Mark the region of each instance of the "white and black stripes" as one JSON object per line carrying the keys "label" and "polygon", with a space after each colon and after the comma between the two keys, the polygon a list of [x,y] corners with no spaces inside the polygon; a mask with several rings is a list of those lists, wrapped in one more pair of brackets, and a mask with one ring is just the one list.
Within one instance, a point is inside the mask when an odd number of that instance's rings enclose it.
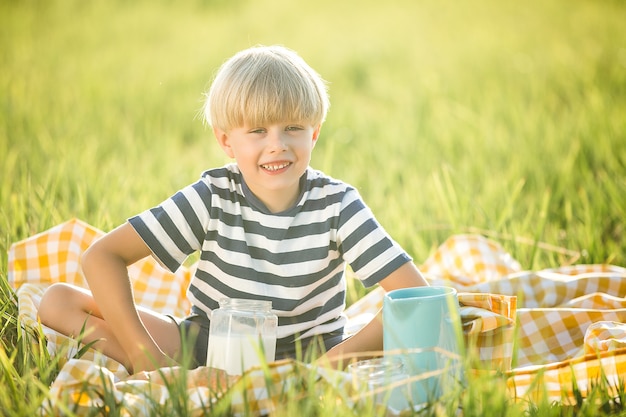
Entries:
{"label": "white and black stripes", "polygon": [[209,316],[221,297],[263,299],[272,301],[273,309],[279,317],[279,339],[287,344],[298,335],[305,337],[340,329],[346,323],[341,313],[345,307],[345,284],[344,271],[347,262],[366,286],[372,286],[411,258],[392,240],[378,223],[355,189],[318,171],[308,169],[301,181],[302,194],[296,206],[282,213],[272,214],[248,190],[236,165],[232,164],[205,172],[197,182],[181,190],[158,206],[131,218],[130,222],[161,262],[172,270],[176,270],[192,252],[201,251],[197,271],[190,285],[188,295],[196,312]]}

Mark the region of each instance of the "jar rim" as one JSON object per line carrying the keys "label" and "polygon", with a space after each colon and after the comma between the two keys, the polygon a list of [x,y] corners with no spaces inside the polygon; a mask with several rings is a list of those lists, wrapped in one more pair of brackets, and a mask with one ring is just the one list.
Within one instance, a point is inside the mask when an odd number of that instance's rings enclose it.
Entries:
{"label": "jar rim", "polygon": [[220,308],[230,307],[235,308],[255,310],[270,310],[272,307],[272,300],[245,299],[239,298],[231,298],[223,297],[219,301]]}
{"label": "jar rim", "polygon": [[404,373],[404,363],[400,358],[392,357],[383,357],[379,358],[376,358],[359,361],[351,364],[348,367],[351,372],[357,376],[363,378],[378,378],[387,375]]}

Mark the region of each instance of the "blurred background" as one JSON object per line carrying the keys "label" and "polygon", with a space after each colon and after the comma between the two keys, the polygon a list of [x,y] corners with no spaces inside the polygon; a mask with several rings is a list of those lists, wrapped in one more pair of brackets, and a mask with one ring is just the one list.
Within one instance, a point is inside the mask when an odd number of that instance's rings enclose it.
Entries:
{"label": "blurred background", "polygon": [[332,105],[311,165],[356,186],[389,232],[420,262],[450,234],[479,231],[501,242],[527,269],[576,262],[607,262],[626,265],[624,230],[626,203],[626,3],[615,0],[496,1],[408,0],[386,1],[191,0],[173,1],[0,1],[0,245],[4,271],[8,245],[75,216],[107,231],[136,213],[156,204],[196,178],[203,170],[228,162],[199,116],[203,97],[218,66],[237,51],[258,44],[280,44],[295,50],[328,81]]}

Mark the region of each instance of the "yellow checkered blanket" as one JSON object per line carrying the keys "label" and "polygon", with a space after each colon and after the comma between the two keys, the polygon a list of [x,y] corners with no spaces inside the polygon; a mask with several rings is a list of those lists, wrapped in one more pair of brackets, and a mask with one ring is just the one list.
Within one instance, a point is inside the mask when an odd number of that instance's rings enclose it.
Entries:
{"label": "yellow checkered blanket", "polygon": [[[431,284],[455,287],[458,291],[465,338],[485,368],[506,371],[511,395],[517,398],[529,397],[539,380],[552,400],[560,400],[571,391],[571,382],[574,377],[582,394],[602,375],[616,385],[621,375],[626,375],[626,290],[626,268],[609,265],[579,265],[539,271],[523,271],[520,266],[498,243],[479,235],[457,235],[449,238],[419,267]],[[66,282],[87,287],[79,267],[79,256],[102,232],[79,220],[73,219],[44,232],[13,244],[9,251],[9,282],[17,291],[20,319],[26,325],[37,326],[37,308],[45,288],[53,282]],[[51,354],[61,351],[67,356],[60,373],[51,387],[50,404],[45,405],[54,409],[59,401],[70,399],[87,414],[101,403],[100,390],[106,386],[109,391],[123,399],[127,415],[143,415],[147,412],[146,401],[167,401],[167,385],[157,378],[144,381],[132,380],[120,364],[92,350],[79,359],[72,359],[80,347],[71,340],[42,325]],[[192,409],[202,410],[228,396],[234,414],[251,413],[261,415],[273,411],[280,400],[278,394],[304,371],[316,371],[326,383],[348,393],[349,375],[294,361],[279,361],[264,369],[252,369],[238,379],[230,379],[226,390],[217,390],[214,383],[200,381],[203,368],[190,372],[188,398]],[[190,308],[184,292],[194,271],[193,265],[172,273],[162,268],[152,258],[146,258],[129,267],[137,304],[168,314],[184,316]],[[376,289],[348,308],[349,331],[356,331],[382,307],[382,289]]]}

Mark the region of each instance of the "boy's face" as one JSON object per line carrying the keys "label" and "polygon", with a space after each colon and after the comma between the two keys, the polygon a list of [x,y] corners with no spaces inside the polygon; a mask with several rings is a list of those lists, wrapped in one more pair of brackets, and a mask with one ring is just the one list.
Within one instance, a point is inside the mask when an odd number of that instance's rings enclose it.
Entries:
{"label": "boy's face", "polygon": [[227,132],[214,128],[215,135],[220,145],[228,156],[235,159],[250,190],[274,213],[285,210],[296,204],[295,200],[299,194],[299,180],[309,165],[312,151],[317,140],[320,130],[320,126],[312,126],[306,123],[298,122],[284,122],[254,126],[244,126],[233,129]]}

